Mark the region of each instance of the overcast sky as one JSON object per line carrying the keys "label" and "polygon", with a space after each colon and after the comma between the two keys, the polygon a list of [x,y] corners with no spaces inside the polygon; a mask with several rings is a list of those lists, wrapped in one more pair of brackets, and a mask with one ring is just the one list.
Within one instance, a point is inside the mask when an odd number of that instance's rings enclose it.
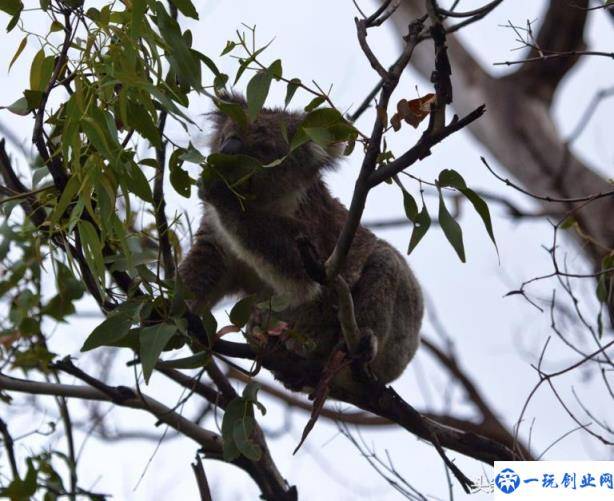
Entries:
{"label": "overcast sky", "polygon": [[[464,205],[462,223],[468,263],[462,265],[438,228],[433,228],[408,260],[455,342],[461,364],[477,380],[488,399],[508,424],[515,422],[537,376],[531,368],[549,332],[549,316],[538,312],[519,297],[502,297],[526,279],[550,271],[549,257],[540,246],[551,242],[550,226],[544,221],[513,223],[496,205],[491,205],[500,261],[478,217]],[[195,47],[214,58],[217,65],[232,75],[237,70],[234,59],[216,57],[241,23],[257,26],[257,38],[263,43],[276,38],[263,57],[264,62],[282,58],[285,76],[317,81],[324,89],[333,84],[332,97],[342,110],[360,102],[378,80],[357,45],[353,17],[357,14],[351,0],[272,1],[195,1],[201,19],[185,21],[195,35]],[[289,428],[269,442],[278,467],[289,482],[298,486],[301,500],[401,499],[387,483],[383,482],[332,423],[320,420],[299,453],[292,455],[308,416],[295,410]],[[79,468],[81,484],[124,500],[199,499],[189,464],[197,447],[188,439],[165,440],[156,452],[156,442],[128,441],[106,444],[91,438],[84,449]],[[445,499],[448,491],[443,464],[432,447],[423,444],[407,432],[393,429],[364,429],[363,437],[385,459],[386,449],[400,474],[423,493]],[[501,26],[509,20],[517,24],[540,18],[545,1],[507,0],[485,19],[460,34],[477,58],[494,73],[501,71],[491,63],[519,57],[513,32]],[[432,180],[444,167],[461,171],[468,185],[504,195],[525,208],[534,204],[497,182],[483,167],[478,157],[489,154],[467,132],[458,133],[434,149],[432,155],[411,169],[419,176]],[[596,90],[612,85],[612,61],[606,58],[586,58],[576,66],[556,97],[555,114],[562,133],[570,132]],[[471,415],[458,390],[449,394],[444,375],[425,353],[421,353],[393,387],[416,407],[452,408],[455,414]],[[548,390],[541,390],[530,404],[521,433],[526,440],[532,422],[532,448],[538,453],[575,426]],[[614,99],[602,105],[576,145],[577,153],[612,178],[614,150],[609,119],[614,113]],[[32,42],[8,75],[5,69],[23,35],[16,30],[7,35],[3,32],[0,60],[0,104],[6,105],[18,98],[27,84],[28,66],[37,48]],[[239,469],[208,461],[205,465],[216,500],[255,499],[256,487]],[[102,355],[97,351],[84,357],[77,350],[100,318],[79,317],[67,325],[55,326],[51,346],[57,353],[75,355],[82,367],[92,366]],[[383,185],[370,194],[364,220],[370,221],[403,216],[401,194],[396,186]],[[548,459],[612,459],[581,435],[575,432],[548,452]],[[326,179],[335,195],[348,204],[361,158],[357,151]],[[588,43],[597,50],[611,51],[614,43],[611,20],[600,11],[589,14]],[[571,382],[599,417],[607,416],[605,406],[600,407],[599,386],[589,378],[558,381],[563,396],[572,402]],[[393,29],[383,28],[369,36],[370,45],[383,61],[393,61],[399,52]],[[154,419],[137,411],[113,410],[108,419],[130,429],[153,430]],[[287,412],[281,405],[263,396],[268,412],[261,422],[265,430],[284,430]],[[172,406],[179,394],[160,375],[154,374],[146,391]],[[416,85],[421,95],[431,91],[430,84],[409,70],[400,83],[398,97],[414,97]],[[0,110],[0,122],[26,141],[31,134],[31,121]],[[195,192],[190,200],[169,194],[169,213],[186,211],[196,219],[200,209]],[[388,141],[397,153],[411,147],[422,132],[404,128]],[[454,453],[450,454],[470,478],[491,474],[491,469]],[[409,240],[409,226],[377,233],[403,251]],[[547,369],[559,367],[574,359],[553,340]],[[122,351],[117,359],[114,383],[132,384],[132,372],[121,366],[130,356]],[[171,136],[180,143],[206,144],[203,135],[195,128],[190,139],[180,127],[171,127]],[[211,108],[206,99],[194,99],[189,110],[206,131],[207,125],[200,115]],[[25,24],[41,31],[45,18],[34,12],[22,15]],[[286,86],[274,83],[268,104],[282,104]],[[581,269],[583,261],[573,246],[565,245],[569,263]],[[41,424],[24,412],[18,426],[25,432]],[[536,296],[549,297],[551,283],[535,286]],[[367,131],[374,116],[367,112],[357,124]],[[463,0],[458,9],[469,10],[484,2]],[[298,92],[293,105],[305,105],[310,97]],[[96,311],[92,303],[84,301],[79,310],[83,312]],[[426,198],[432,215],[436,215],[436,199]],[[593,293],[593,283],[580,286],[589,298]],[[432,338],[433,331],[427,317],[423,331]],[[368,11],[374,3],[361,0],[361,6]],[[26,453],[26,441],[19,443],[19,453]],[[503,173],[503,168],[490,158],[492,167]],[[214,430],[218,423],[209,419],[205,424]],[[457,487],[456,500],[465,498]],[[79,416],[79,404],[70,404]],[[196,408],[188,403],[186,415]],[[44,403],[53,411],[52,400]],[[416,185],[406,184],[416,194]],[[144,479],[134,488],[145,470]]]}

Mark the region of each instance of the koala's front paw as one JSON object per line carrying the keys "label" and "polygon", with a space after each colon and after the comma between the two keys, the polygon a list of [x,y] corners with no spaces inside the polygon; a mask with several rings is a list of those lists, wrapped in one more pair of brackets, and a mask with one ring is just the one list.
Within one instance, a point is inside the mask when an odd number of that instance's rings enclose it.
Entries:
{"label": "koala's front paw", "polygon": [[376,357],[378,349],[378,340],[371,328],[361,329],[361,338],[358,343],[354,357],[356,359],[363,362],[365,364],[372,362]]}

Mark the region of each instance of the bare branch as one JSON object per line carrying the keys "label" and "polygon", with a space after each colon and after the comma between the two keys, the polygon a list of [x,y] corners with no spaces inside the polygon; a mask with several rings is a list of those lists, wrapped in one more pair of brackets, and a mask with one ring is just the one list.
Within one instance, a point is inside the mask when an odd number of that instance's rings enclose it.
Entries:
{"label": "bare branch", "polygon": [[[585,48],[583,34],[586,22],[587,12],[581,8],[588,7],[588,0],[576,0],[575,5],[581,9],[570,7],[570,2],[556,0],[551,0],[537,36],[527,44],[530,48],[528,57],[520,63],[524,63],[514,78],[531,95],[550,103],[555,91],[563,78],[574,65],[580,54]],[[532,64],[537,60],[541,60],[540,64]],[[549,53],[549,57],[542,57]]]}
{"label": "bare branch", "polygon": [[68,398],[113,402],[120,406],[143,410],[153,415],[158,419],[192,439],[207,451],[218,455],[222,453],[222,441],[219,435],[195,425],[190,421],[167,407],[158,401],[143,394],[139,395],[132,389],[125,387],[112,388],[113,396],[95,387],[41,382],[15,378],[0,373],[0,389],[36,395],[62,396]]}
{"label": "bare branch", "polygon": [[19,473],[15,456],[13,439],[9,432],[7,424],[4,420],[0,419],[0,433],[4,442],[4,446],[8,457],[12,475],[14,480],[19,479]]}
{"label": "bare branch", "polygon": [[212,501],[212,497],[202,461],[197,453],[196,455],[195,462],[191,464],[194,473],[198,487],[200,495],[201,501]]}

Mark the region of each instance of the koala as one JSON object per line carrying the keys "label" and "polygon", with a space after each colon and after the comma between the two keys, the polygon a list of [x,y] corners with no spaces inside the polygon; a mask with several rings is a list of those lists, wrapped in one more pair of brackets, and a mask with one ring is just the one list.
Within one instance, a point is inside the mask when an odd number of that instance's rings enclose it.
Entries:
{"label": "koala", "polygon": [[[230,155],[248,155],[266,164],[285,156],[284,161],[275,167],[260,169],[250,176],[244,176],[241,168],[228,167],[220,176],[200,183],[199,194],[204,206],[204,214],[192,246],[179,267],[179,275],[194,299],[189,306],[197,313],[212,308],[225,296],[255,294],[264,299],[273,296],[281,297],[284,308],[275,315],[288,327],[287,346],[293,352],[308,359],[326,360],[341,338],[334,294],[311,277],[307,270],[298,244],[299,238],[308,241],[312,250],[324,261],[331,253],[349,212],[329,191],[322,177],[325,172],[336,168],[342,152],[340,144],[325,148],[313,142],[305,143],[290,154],[287,141],[297,130],[305,114],[264,107],[255,120],[243,127],[221,112],[213,112],[212,152]],[[351,289],[357,322],[361,332],[376,339],[369,368],[381,383],[389,383],[401,374],[416,352],[423,313],[423,300],[419,284],[402,255],[363,226],[358,227],[341,274]],[[262,317],[254,313],[250,325],[258,324]],[[245,107],[243,99],[233,95],[233,100]]]}

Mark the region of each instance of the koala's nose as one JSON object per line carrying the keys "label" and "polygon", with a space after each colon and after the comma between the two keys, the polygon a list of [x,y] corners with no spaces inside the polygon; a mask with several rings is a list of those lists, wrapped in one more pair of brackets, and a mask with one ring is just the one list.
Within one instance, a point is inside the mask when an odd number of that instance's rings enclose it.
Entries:
{"label": "koala's nose", "polygon": [[239,153],[242,149],[243,145],[242,141],[236,137],[230,137],[223,142],[220,149],[220,153],[227,154],[235,154]]}

